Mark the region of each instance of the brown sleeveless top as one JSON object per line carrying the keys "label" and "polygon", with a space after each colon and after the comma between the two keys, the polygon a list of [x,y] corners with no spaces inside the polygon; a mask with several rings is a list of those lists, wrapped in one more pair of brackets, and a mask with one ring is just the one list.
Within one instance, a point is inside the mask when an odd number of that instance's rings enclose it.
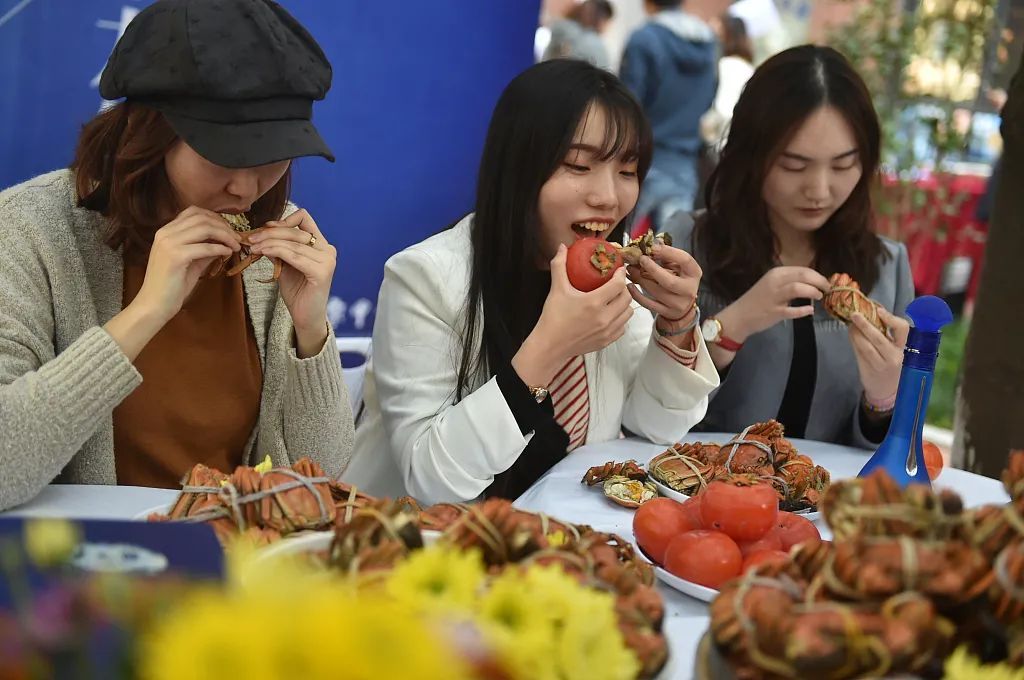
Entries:
{"label": "brown sleeveless top", "polygon": [[[115,459],[118,484],[175,488],[194,464],[200,462],[228,473],[244,461],[246,445],[258,421],[263,378],[259,352],[246,304],[242,277],[217,277],[200,281],[177,315],[157,333],[133,362],[144,380],[113,412]],[[124,265],[123,306],[127,306],[139,292],[145,276],[146,263],[131,263],[127,257]]]}

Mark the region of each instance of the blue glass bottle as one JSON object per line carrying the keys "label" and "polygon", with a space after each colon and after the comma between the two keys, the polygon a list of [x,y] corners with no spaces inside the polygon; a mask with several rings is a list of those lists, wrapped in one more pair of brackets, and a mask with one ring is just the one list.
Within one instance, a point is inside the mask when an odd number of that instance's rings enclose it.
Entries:
{"label": "blue glass bottle", "polygon": [[952,311],[942,299],[932,296],[922,296],[911,302],[906,311],[913,323],[907,341],[893,415],[887,435],[877,450],[860,471],[861,478],[878,468],[884,468],[901,487],[914,483],[930,485],[930,479],[923,459],[922,440],[925,417],[931,390],[942,327],[952,321]]}

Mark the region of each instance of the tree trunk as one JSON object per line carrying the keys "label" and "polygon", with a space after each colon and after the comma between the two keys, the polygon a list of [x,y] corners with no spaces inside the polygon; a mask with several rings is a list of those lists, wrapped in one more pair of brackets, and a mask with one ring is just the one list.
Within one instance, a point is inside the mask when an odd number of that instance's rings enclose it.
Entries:
{"label": "tree trunk", "polygon": [[1024,69],[1019,65],[1010,87],[1008,100],[1003,109],[1001,130],[1004,143],[1001,173],[996,190],[978,296],[965,353],[962,385],[958,402],[954,460],[970,471],[997,478],[1006,465],[1009,449],[1024,447],[1024,127]]}

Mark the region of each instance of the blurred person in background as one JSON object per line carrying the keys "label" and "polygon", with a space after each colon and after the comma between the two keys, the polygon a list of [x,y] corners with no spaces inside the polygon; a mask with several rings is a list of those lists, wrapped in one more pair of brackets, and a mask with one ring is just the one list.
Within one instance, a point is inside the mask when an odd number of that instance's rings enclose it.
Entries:
{"label": "blurred person in background", "polygon": [[718,87],[712,107],[703,117],[701,126],[703,139],[708,146],[716,152],[724,145],[736,103],[744,86],[754,72],[753,59],[753,49],[743,18],[725,14],[711,24],[719,33],[722,47],[721,56],[718,62]]}
{"label": "blurred person in background", "polygon": [[623,54],[620,76],[639,100],[650,122],[654,137],[654,154],[650,171],[645,181],[636,212],[639,218],[649,216],[656,230],[673,211],[692,211],[699,184],[697,166],[702,144],[700,133],[700,119],[711,106],[716,93],[718,44],[713,29],[701,19],[684,11],[681,0],[645,0],[645,9],[652,17],[630,36]]}
{"label": "blurred person in background", "polygon": [[549,28],[550,32],[550,39],[542,57],[544,61],[557,58],[565,58],[580,59],[602,69],[609,69],[610,63],[607,49],[601,37],[614,15],[614,8],[608,0],[584,0],[572,8],[564,18],[554,21]]}
{"label": "blurred person in background", "polygon": [[[702,329],[723,382],[712,396],[706,417],[696,430],[735,433],[751,423],[777,418],[791,436],[873,449],[885,436],[891,419],[909,325],[901,315],[915,293],[905,246],[874,234],[871,188],[878,178],[881,127],[866,85],[847,60],[832,48],[807,45],[783,51],[762,64],[747,83],[735,107],[731,130],[706,191],[707,210],[694,218],[678,212],[668,226],[678,245],[691,252],[704,271],[699,299],[705,318]],[[869,297],[884,306],[877,313],[889,333],[883,333],[858,313],[848,327],[828,314],[820,302],[831,287],[829,277],[836,273],[848,273]]]}

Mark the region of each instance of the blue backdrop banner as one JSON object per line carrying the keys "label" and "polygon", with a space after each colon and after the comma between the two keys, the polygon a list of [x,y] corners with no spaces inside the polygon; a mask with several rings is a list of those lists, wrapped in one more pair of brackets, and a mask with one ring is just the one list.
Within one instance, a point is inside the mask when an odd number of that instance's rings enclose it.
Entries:
{"label": "blue backdrop banner", "polygon": [[[491,109],[505,83],[531,63],[540,0],[436,0],[284,0],[282,4],[318,39],[334,67],[333,85],[325,101],[315,105],[314,121],[337,157],[335,165],[316,157],[295,162],[293,199],[308,210],[340,253],[329,314],[339,334],[369,335],[384,261],[395,252],[449,225],[471,209],[478,161]],[[99,110],[98,79],[108,55],[126,25],[148,2],[101,0],[0,0],[0,189],[70,163],[80,126]]]}

